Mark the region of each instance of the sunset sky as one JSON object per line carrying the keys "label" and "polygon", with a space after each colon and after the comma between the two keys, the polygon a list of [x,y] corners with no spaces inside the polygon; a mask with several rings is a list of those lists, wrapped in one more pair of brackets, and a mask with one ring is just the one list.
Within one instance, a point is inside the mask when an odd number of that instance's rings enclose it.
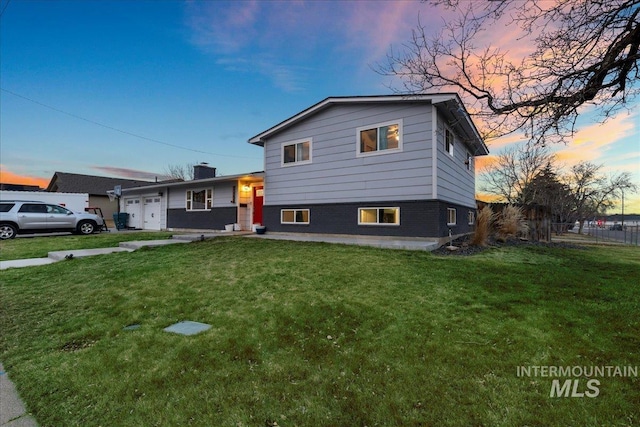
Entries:
{"label": "sunset sky", "polygon": [[[0,87],[0,182],[46,185],[56,171],[151,180],[162,175],[168,165],[207,162],[225,175],[263,170],[262,149],[247,143],[247,139],[329,96],[346,96],[391,94],[390,86],[398,83],[371,70],[384,61],[391,46],[398,48],[408,40],[419,19],[428,28],[438,29],[443,23],[443,14],[426,3],[415,1],[234,1],[114,1],[0,0]],[[607,174],[629,171],[640,187],[640,101],[601,126],[586,109],[579,122],[579,132],[570,144],[552,147],[566,168],[583,159],[602,165]],[[504,49],[519,51],[518,40],[501,30],[494,41]],[[488,142],[492,155],[520,139],[515,137]],[[625,212],[640,212],[640,194],[626,196]]]}

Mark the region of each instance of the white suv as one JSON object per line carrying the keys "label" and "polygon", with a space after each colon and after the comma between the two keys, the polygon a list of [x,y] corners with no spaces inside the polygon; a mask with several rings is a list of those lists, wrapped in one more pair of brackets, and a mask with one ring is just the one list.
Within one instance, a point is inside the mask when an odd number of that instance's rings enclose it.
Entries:
{"label": "white suv", "polygon": [[0,201],[0,240],[13,239],[19,233],[28,232],[32,233],[56,231],[68,231],[86,235],[99,231],[103,224],[103,219],[99,216],[87,213],[76,213],[58,205],[34,201]]}

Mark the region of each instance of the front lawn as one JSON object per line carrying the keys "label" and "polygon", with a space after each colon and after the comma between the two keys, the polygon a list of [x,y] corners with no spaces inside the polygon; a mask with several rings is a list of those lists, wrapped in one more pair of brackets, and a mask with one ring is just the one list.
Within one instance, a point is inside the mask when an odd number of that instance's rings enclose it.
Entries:
{"label": "front lawn", "polygon": [[[302,243],[223,236],[212,240],[60,262],[40,267],[0,271],[0,358],[40,426],[342,426],[527,426],[585,425],[631,426],[640,424],[640,380],[637,376],[575,377],[519,376],[521,366],[590,367],[599,366],[640,367],[640,252],[637,248],[617,247],[578,249],[519,247],[491,250],[469,257],[440,257],[424,252],[389,250],[317,243]],[[161,329],[184,319],[212,324],[212,328],[196,336],[182,336]],[[553,380],[578,380],[575,394],[598,391],[597,397],[550,397]]]}

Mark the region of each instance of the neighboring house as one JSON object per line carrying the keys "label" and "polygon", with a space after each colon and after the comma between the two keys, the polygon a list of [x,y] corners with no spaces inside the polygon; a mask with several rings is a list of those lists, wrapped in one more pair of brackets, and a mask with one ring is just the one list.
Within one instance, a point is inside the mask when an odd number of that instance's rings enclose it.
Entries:
{"label": "neighboring house", "polygon": [[89,196],[89,207],[97,207],[101,209],[105,219],[112,219],[113,213],[117,212],[118,204],[114,201],[110,201],[107,191],[113,190],[116,185],[120,185],[123,188],[128,188],[152,184],[148,181],[132,180],[70,173],[60,172],[55,172],[46,190],[48,192],[79,193],[87,193]]}
{"label": "neighboring house", "polygon": [[38,191],[42,191],[39,186],[35,185],[16,184],[8,183],[0,183],[0,191],[32,191],[36,192]]}
{"label": "neighboring house", "polygon": [[430,237],[442,238],[450,233],[457,235],[473,231],[476,213],[475,190],[475,157],[488,154],[488,150],[457,94],[432,95],[349,97],[330,97],[320,102],[251,138],[249,142],[264,148],[265,165],[263,222],[268,231],[343,234]]}
{"label": "neighboring house", "polygon": [[238,175],[217,177],[214,168],[197,164],[194,168],[194,179],[190,181],[154,184],[136,188],[123,189],[120,201],[121,211],[129,214],[127,226],[135,228],[152,230],[171,229],[206,229],[223,230],[228,224],[239,224],[242,230],[251,230],[253,223],[262,223],[263,172],[257,172]]}

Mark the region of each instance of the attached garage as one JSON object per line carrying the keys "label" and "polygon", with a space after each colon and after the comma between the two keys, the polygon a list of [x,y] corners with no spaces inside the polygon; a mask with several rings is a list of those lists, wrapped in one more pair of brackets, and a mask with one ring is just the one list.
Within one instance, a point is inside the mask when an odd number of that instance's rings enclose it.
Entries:
{"label": "attached garage", "polygon": [[163,220],[166,220],[163,208],[163,199],[157,192],[153,195],[129,196],[122,197],[123,212],[128,213],[128,227],[136,229],[153,230],[159,230],[166,228],[163,224]]}

